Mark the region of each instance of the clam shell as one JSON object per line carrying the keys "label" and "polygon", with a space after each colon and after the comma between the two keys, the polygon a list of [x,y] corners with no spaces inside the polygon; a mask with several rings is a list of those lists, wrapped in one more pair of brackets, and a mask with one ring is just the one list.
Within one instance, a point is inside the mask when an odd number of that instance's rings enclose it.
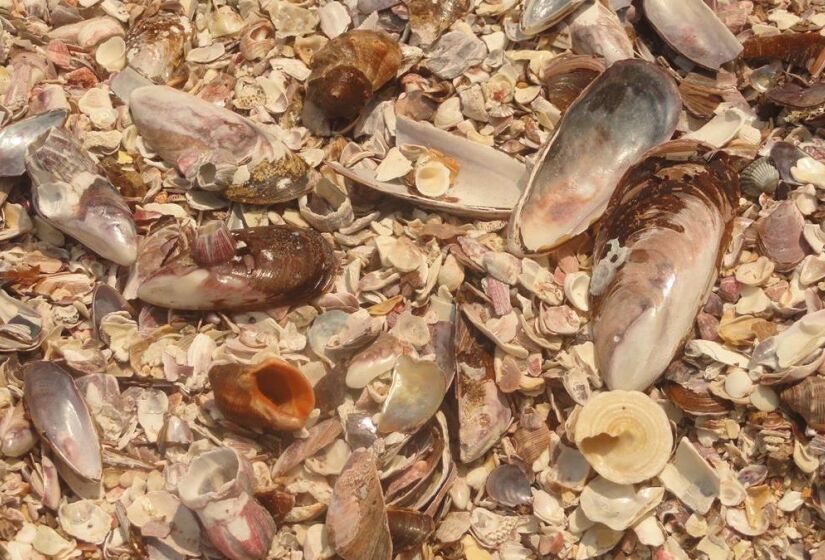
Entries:
{"label": "clam shell", "polygon": [[58,109],[34,116],[9,125],[0,130],[0,177],[14,177],[26,173],[25,158],[27,148],[47,131],[53,127],[61,127],[67,119],[68,111],[63,109]]}
{"label": "clam shell", "polygon": [[437,411],[445,395],[447,389],[445,376],[435,362],[423,360],[417,360],[407,356],[401,356],[397,361],[393,374],[393,380],[383,406],[378,425],[379,431],[384,433],[395,432],[411,432],[416,430],[430,419]]}
{"label": "clam shell", "polygon": [[555,25],[561,21],[580,6],[585,0],[526,0],[521,16],[520,23],[520,28],[521,32],[528,36],[537,34]]}
{"label": "clam shell", "polygon": [[601,2],[589,2],[582,5],[569,19],[568,28],[573,52],[577,54],[597,56],[603,58],[609,66],[621,60],[634,58],[634,48],[622,23],[614,10]]}
{"label": "clam shell", "polygon": [[721,481],[719,476],[716,472],[699,453],[687,438],[682,438],[671,462],[667,464],[659,475],[659,479],[664,485],[667,490],[673,494],[694,511],[703,515],[709,511],[715,498],[719,496]]}
{"label": "clam shell", "polygon": [[591,521],[603,524],[617,531],[623,531],[638,521],[646,514],[658,506],[664,496],[664,488],[658,487],[649,487],[635,490],[633,486],[628,484],[617,484],[600,476],[593,479],[585,487],[580,496],[580,506],[583,512]]}
{"label": "clam shell", "polygon": [[599,75],[605,71],[606,66],[602,60],[591,56],[583,55],[563,54],[550,60],[548,64],[542,68],[541,79],[545,87],[547,99],[562,111],[566,111],[579,96],[584,89]]}
{"label": "clam shell", "polygon": [[820,431],[825,430],[825,378],[816,375],[807,378],[797,384],[782,391],[779,396],[787,406],[802,416],[810,427]]}
{"label": "clam shell", "polygon": [[432,516],[411,509],[390,507],[387,510],[388,523],[392,541],[393,551],[397,553],[408,551],[418,548],[436,528]]}
{"label": "clam shell", "polygon": [[789,200],[780,202],[770,214],[757,222],[756,227],[760,247],[763,253],[774,262],[778,271],[783,272],[792,269],[803,260],[807,253],[806,247],[803,235],[805,223],[805,219],[794,202]]}
{"label": "clam shell", "polygon": [[721,65],[734,59],[743,51],[743,46],[719,19],[711,8],[701,0],[686,0],[677,4],[663,0],[644,0],[643,7],[645,16],[659,35],[673,48],[687,58],[706,68],[719,69]]}
{"label": "clam shell", "polygon": [[641,392],[614,390],[592,396],[581,410],[575,425],[575,443],[590,464],[602,477],[617,484],[629,484],[641,482],[659,474],[667,463],[673,444],[673,438],[668,419],[664,411],[658,404]]}
{"label": "clam shell", "polygon": [[530,487],[530,483],[524,471],[520,466],[513,464],[504,464],[494,469],[488,476],[485,485],[487,495],[501,505],[508,507],[515,507],[532,503],[533,498]]}
{"label": "clam shell", "polygon": [[[514,210],[509,224],[508,245],[512,252],[538,252],[550,250],[584,231],[602,215],[622,175],[645,151],[667,140],[675,129],[681,104],[679,94],[671,78],[652,64],[635,60],[616,63],[592,82],[565,114],[555,134],[542,150],[532,171],[526,188]],[[603,171],[595,175],[589,171],[596,168]],[[642,119],[638,115],[649,115]]]}

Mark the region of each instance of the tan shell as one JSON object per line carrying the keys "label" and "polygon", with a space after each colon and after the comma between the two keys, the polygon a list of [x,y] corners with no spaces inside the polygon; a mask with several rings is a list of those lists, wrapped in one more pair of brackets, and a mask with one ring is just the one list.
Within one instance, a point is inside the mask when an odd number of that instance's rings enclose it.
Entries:
{"label": "tan shell", "polygon": [[825,430],[825,378],[818,376],[812,376],[805,379],[801,382],[781,392],[780,396],[783,402],[790,408],[802,416],[810,427],[817,430]]}

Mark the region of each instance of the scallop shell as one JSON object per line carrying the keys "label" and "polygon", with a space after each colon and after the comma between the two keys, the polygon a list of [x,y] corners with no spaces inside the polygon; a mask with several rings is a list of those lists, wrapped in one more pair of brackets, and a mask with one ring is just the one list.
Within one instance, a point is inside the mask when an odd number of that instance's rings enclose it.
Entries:
{"label": "scallop shell", "polygon": [[780,178],[780,174],[769,157],[762,157],[753,162],[740,172],[740,183],[743,191],[752,196],[758,196],[763,193],[772,195],[775,191],[779,184]]}
{"label": "scallop shell", "polygon": [[825,378],[818,376],[810,376],[799,383],[782,391],[779,396],[787,406],[802,416],[810,427],[817,430],[825,431]]}
{"label": "scallop shell", "polygon": [[667,463],[673,444],[673,438],[668,418],[661,406],[641,392],[614,390],[592,396],[580,411],[575,427],[575,443],[593,468],[606,479],[617,484],[629,484],[641,482],[659,474]]}

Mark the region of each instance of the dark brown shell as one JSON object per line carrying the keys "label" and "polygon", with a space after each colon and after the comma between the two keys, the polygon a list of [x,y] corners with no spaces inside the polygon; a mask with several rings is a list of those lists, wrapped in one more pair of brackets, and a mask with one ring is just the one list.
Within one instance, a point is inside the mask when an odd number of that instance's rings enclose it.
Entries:
{"label": "dark brown shell", "polygon": [[126,55],[129,65],[147,78],[157,83],[164,83],[170,80],[175,70],[183,59],[185,45],[188,43],[191,32],[191,26],[186,18],[169,12],[159,12],[154,15],[140,19],[131,27],[126,38]]}
{"label": "dark brown shell", "polygon": [[825,83],[818,83],[807,87],[803,87],[795,83],[790,82],[772,89],[766,92],[766,97],[771,101],[779,105],[796,109],[809,109],[820,105],[825,104]]}
{"label": "dark brown shell", "polygon": [[709,77],[703,74],[691,72],[679,83],[679,91],[684,101],[685,106],[689,112],[699,117],[708,119],[713,117],[714,111],[719,104],[729,98],[733,99],[740,94],[737,88],[735,76],[725,81],[721,75],[714,77]]}
{"label": "dark brown shell", "polygon": [[569,106],[576,100],[584,89],[600,74],[606,69],[605,62],[598,58],[587,55],[564,54],[552,59],[548,65],[541,70],[542,80],[545,87],[547,99],[562,111],[566,111]]}
{"label": "dark brown shell", "polygon": [[286,491],[281,487],[277,487],[266,490],[256,493],[255,497],[272,516],[278,526],[283,522],[285,518],[295,505],[296,498],[294,494]]}
{"label": "dark brown shell", "polygon": [[208,372],[216,404],[225,417],[241,426],[252,428],[268,428],[274,430],[297,430],[303,426],[314,407],[315,401],[312,385],[301,372],[294,367],[279,360],[270,360],[256,366],[247,366],[239,364],[222,364],[214,367]]}
{"label": "dark brown shell", "polygon": [[758,60],[780,60],[798,66],[807,68],[811,74],[817,75],[825,65],[825,37],[816,32],[806,33],[788,33],[772,36],[752,37],[745,42],[742,57],[745,61]]}
{"label": "dark brown shell", "polygon": [[432,516],[411,509],[390,507],[387,510],[388,523],[393,545],[393,551],[397,553],[417,549],[435,529],[435,524]]}
{"label": "dark brown shell", "polygon": [[821,431],[825,430],[825,378],[818,376],[810,376],[799,383],[782,391],[780,395],[783,402],[792,410],[802,416],[811,428]]}
{"label": "dark brown shell", "polygon": [[398,43],[385,33],[366,30],[353,30],[337,37],[326,44],[312,59],[312,72],[309,77],[307,87],[307,97],[330,118],[352,118],[360,112],[375,92],[395,76],[401,64],[401,51]]}

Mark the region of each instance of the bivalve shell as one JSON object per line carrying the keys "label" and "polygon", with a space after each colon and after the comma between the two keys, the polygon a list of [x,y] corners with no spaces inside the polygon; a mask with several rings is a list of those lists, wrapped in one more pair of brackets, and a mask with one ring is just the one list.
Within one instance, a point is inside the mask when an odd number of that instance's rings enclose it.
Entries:
{"label": "bivalve shell", "polygon": [[762,193],[773,194],[778,186],[780,179],[780,174],[772,162],[769,157],[762,157],[753,162],[740,172],[740,184],[743,191],[749,195],[757,197]]}
{"label": "bivalve shell", "polygon": [[664,494],[664,487],[651,487],[643,488],[637,491],[632,485],[616,484],[602,477],[596,477],[585,486],[580,498],[580,505],[585,515],[592,521],[603,524],[617,531],[622,531],[639,521],[644,515],[656,507],[662,501]]}

